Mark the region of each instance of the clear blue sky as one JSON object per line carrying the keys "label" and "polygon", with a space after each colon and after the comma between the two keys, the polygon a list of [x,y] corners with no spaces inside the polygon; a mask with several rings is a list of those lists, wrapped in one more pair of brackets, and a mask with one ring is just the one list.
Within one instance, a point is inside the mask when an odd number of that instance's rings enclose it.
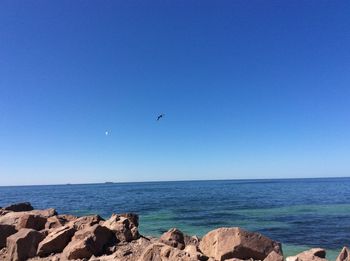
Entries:
{"label": "clear blue sky", "polygon": [[[0,185],[164,180],[348,176],[350,171],[350,1],[190,1],[27,1],[3,0],[0,7]],[[165,118],[159,122],[154,121],[158,113],[166,113]]]}

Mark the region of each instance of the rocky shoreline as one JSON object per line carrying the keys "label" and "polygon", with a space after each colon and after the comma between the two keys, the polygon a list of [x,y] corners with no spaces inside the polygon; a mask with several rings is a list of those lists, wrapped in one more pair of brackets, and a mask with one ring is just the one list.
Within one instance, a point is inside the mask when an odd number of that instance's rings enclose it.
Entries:
{"label": "rocky shoreline", "polygon": [[[319,248],[314,248],[294,256],[283,258],[282,244],[258,233],[250,232],[237,227],[225,228],[219,228],[211,231],[202,238],[186,235],[176,228],[171,229],[158,238],[143,236],[138,232],[138,216],[132,213],[120,214],[113,214],[107,221],[97,215],[93,215],[78,217],[70,215],[58,214],[55,209],[34,210],[30,203],[18,203],[0,209],[0,260],[16,261],[29,260],[63,261],[72,260],[109,261],[113,260],[120,261],[221,261],[225,260],[234,261],[246,260],[279,261],[326,261],[326,250]],[[350,261],[350,253],[348,248],[344,246],[336,261]]]}

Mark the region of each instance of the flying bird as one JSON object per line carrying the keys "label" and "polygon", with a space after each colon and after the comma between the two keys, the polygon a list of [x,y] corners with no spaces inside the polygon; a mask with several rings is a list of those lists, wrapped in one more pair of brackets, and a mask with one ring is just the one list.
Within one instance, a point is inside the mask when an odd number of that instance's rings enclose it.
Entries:
{"label": "flying bird", "polygon": [[158,121],[165,116],[165,114],[161,114],[157,117],[157,121]]}
{"label": "flying bird", "polygon": [[108,136],[109,135],[109,131],[105,131],[105,135]]}

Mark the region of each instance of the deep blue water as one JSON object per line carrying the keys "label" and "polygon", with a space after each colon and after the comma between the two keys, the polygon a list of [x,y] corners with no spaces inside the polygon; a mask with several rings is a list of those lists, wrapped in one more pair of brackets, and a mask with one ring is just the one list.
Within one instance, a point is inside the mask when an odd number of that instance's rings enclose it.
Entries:
{"label": "deep blue water", "polygon": [[158,235],[172,227],[177,227],[189,234],[203,235],[208,231],[215,228],[225,226],[239,226],[254,231],[258,231],[282,243],[285,252],[291,254],[309,247],[325,247],[334,256],[336,251],[345,245],[350,245],[350,178],[334,178],[332,179],[300,179],[278,180],[242,180],[208,181],[160,182],[105,184],[34,186],[0,187],[0,206],[23,201],[30,201],[35,208],[42,208],[55,207],[59,213],[79,215],[94,213],[99,214],[105,218],[109,217],[111,213],[134,212],[140,215],[142,233],[148,235]]}

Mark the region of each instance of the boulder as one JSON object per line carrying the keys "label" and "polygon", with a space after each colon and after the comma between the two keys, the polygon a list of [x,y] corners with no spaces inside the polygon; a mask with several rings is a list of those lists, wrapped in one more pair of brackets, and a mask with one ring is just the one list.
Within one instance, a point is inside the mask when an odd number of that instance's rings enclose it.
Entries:
{"label": "boulder", "polygon": [[[41,229],[42,225],[41,221],[44,221],[43,217],[44,218],[48,218],[55,215],[56,211],[53,209],[48,209],[44,210],[37,210],[18,212],[10,212],[5,215],[1,216],[0,217],[0,224],[14,225],[19,227],[17,228],[26,228],[26,226],[38,226],[32,223],[35,222],[33,223],[40,222],[39,226]],[[30,215],[34,217],[29,217]]]}
{"label": "boulder", "polygon": [[350,261],[350,252],[348,248],[347,247],[343,247],[343,248],[337,258],[336,261]]}
{"label": "boulder", "polygon": [[49,233],[47,237],[42,241],[40,242],[38,246],[37,255],[42,257],[47,256],[54,253],[59,253],[63,251],[63,250],[67,245],[70,241],[76,230],[72,227],[67,226],[63,226],[53,230],[53,231]]}
{"label": "boulder", "polygon": [[184,252],[186,252],[192,259],[197,260],[207,260],[208,258],[202,254],[197,246],[193,244],[189,244],[184,248]]}
{"label": "boulder", "polygon": [[324,257],[326,257],[326,253],[325,249],[319,248],[315,248],[308,250],[298,254],[299,255],[287,257],[286,260],[287,261],[312,261],[310,260],[317,261],[324,261],[328,260]]}
{"label": "boulder", "polygon": [[90,227],[100,223],[100,222],[105,220],[98,215],[88,215],[90,216],[85,216],[75,219],[74,218],[71,222],[73,227],[77,230],[82,230],[88,227]]}
{"label": "boulder", "polygon": [[31,214],[22,214],[24,215],[20,216],[16,225],[16,226],[19,231],[21,228],[30,228],[38,231],[44,229],[47,221],[47,218],[43,216],[39,215]]}
{"label": "boulder", "polygon": [[14,225],[2,224],[0,224],[0,249],[1,249],[6,246],[6,242],[7,238],[13,234],[15,234],[17,231]]}
{"label": "boulder", "polygon": [[114,248],[111,254],[106,255],[98,257],[93,257],[89,260],[92,261],[140,261],[140,258],[143,252],[151,243],[149,239],[142,237],[138,239],[130,242],[123,242],[113,247]]}
{"label": "boulder", "polygon": [[23,212],[10,212],[5,215],[1,216],[0,217],[0,224],[7,225],[11,225],[16,226],[20,217],[23,216]]}
{"label": "boulder", "polygon": [[226,260],[231,258],[248,259],[252,258],[256,260],[263,260],[273,251],[282,256],[282,251],[280,243],[272,240],[258,233],[250,232],[237,227],[231,228],[220,228],[209,232],[203,237],[200,243],[200,249],[203,254],[218,260]]}
{"label": "boulder", "polygon": [[34,209],[29,202],[22,202],[24,203],[19,203],[10,205],[4,208],[4,210],[14,211],[15,212],[30,211]]}
{"label": "boulder", "polygon": [[61,214],[56,216],[59,218],[65,220],[68,222],[78,219],[78,217],[72,215],[66,214]]}
{"label": "boulder", "polygon": [[107,228],[98,224],[94,224],[96,225],[86,227],[82,230],[77,231],[73,237],[71,241],[65,248],[63,252],[64,257],[70,260],[73,259],[78,259],[89,258],[93,255],[97,256],[102,255],[110,242],[113,242],[113,233]]}
{"label": "boulder", "polygon": [[37,247],[40,241],[44,239],[42,233],[32,229],[28,229],[24,228],[26,229],[22,229],[16,233],[7,238],[7,260],[16,261],[22,261],[35,256],[37,251]]}
{"label": "boulder", "polygon": [[176,228],[173,228],[169,230],[162,235],[159,240],[160,242],[165,244],[176,248],[183,249],[185,248],[184,235],[181,231]]}
{"label": "boulder", "polygon": [[77,217],[69,215],[54,215],[56,216],[49,217],[45,225],[45,229],[52,229],[64,226],[66,224],[69,222],[77,219]]}
{"label": "boulder", "polygon": [[103,223],[103,226],[107,227],[107,228],[115,233],[116,239],[120,242],[130,242],[130,241],[138,239],[140,237],[137,226],[135,224],[133,220],[128,218],[127,217],[115,214],[112,214],[111,218],[107,220]]}
{"label": "boulder", "polygon": [[199,247],[200,238],[199,240],[198,236],[192,236],[184,235],[184,242],[186,246],[189,245],[194,245],[198,247]]}
{"label": "boulder", "polygon": [[65,220],[57,216],[53,216],[48,218],[47,217],[47,222],[45,224],[45,229],[53,229],[58,228],[63,226],[66,222]]}
{"label": "boulder", "polygon": [[271,251],[269,254],[263,261],[283,261],[283,256],[279,254],[274,251]]}
{"label": "boulder", "polygon": [[139,218],[137,214],[133,213],[122,213],[124,214],[119,214],[119,216],[127,218],[130,222],[134,224],[134,226],[138,227],[139,225]]}
{"label": "boulder", "polygon": [[139,261],[188,261],[207,260],[205,259],[200,259],[196,257],[193,257],[188,253],[182,250],[170,246],[162,243],[153,243],[145,249],[140,258]]}
{"label": "boulder", "polygon": [[30,214],[39,215],[43,217],[49,218],[50,217],[54,216],[58,214],[54,208],[48,208],[50,209],[38,210],[33,210],[29,212]]}

